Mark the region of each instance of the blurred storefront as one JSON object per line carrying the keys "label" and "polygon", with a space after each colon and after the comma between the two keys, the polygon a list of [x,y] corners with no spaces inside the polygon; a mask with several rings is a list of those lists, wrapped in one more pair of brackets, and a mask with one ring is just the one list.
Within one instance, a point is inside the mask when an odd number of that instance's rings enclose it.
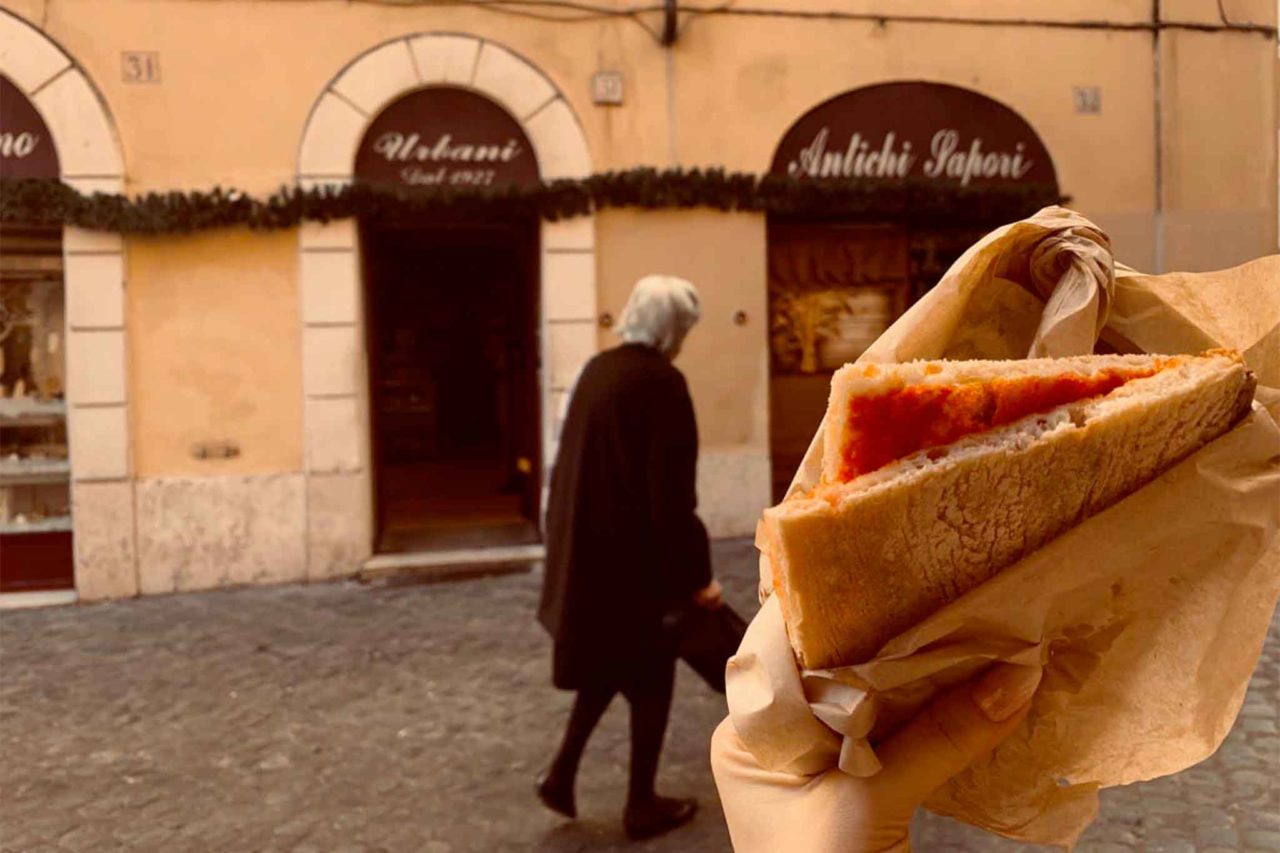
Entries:
{"label": "blurred storefront", "polygon": [[[830,376],[841,365],[855,359],[992,224],[975,215],[957,217],[953,223],[913,225],[887,209],[856,221],[776,215],[767,220],[768,280],[770,339],[770,451],[773,500],[781,500],[824,413]],[[1059,193],[1052,157],[1029,124],[1009,108],[976,92],[940,83],[898,82],[867,86],[837,96],[810,110],[789,129],[776,150],[770,172],[781,175],[826,178],[897,180],[936,184],[940,194],[955,186],[969,188],[1027,185],[1044,188],[1049,197]]]}
{"label": "blurred storefront", "polygon": [[638,167],[707,167],[800,181],[841,178],[937,201],[931,216],[918,216],[893,191],[838,213],[600,206],[593,214],[554,219],[520,207],[442,205],[399,216],[343,216],[276,230],[185,227],[143,236],[114,220],[92,229],[4,224],[0,250],[3,285],[3,592],[57,589],[85,600],[249,583],[324,579],[400,565],[537,558],[545,479],[567,390],[583,362],[615,339],[610,327],[638,276],[663,271],[691,278],[704,294],[704,318],[680,358],[700,416],[700,509],[716,536],[751,535],[760,510],[785,486],[821,415],[827,380],[911,304],[995,220],[986,199],[1065,197],[1109,232],[1121,260],[1145,270],[1222,268],[1277,250],[1277,62],[1274,3],[1185,0],[1160,4],[1089,2],[1028,13],[1022,5],[924,2],[904,18],[894,3],[763,2],[746,9],[677,3],[667,13],[602,2],[570,11],[561,5],[257,2],[230,7],[191,0],[0,0],[0,175],[55,178],[85,194],[232,189],[261,199],[283,185],[581,190],[589,176]]}

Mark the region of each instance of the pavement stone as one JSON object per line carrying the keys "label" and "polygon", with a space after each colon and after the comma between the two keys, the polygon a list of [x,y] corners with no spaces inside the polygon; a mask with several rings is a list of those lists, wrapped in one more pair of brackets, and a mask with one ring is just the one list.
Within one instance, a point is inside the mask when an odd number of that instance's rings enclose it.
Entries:
{"label": "pavement stone", "polygon": [[[682,667],[660,778],[663,791],[699,797],[703,807],[692,826],[664,838],[629,845],[619,826],[629,748],[625,702],[612,706],[587,751],[579,784],[580,821],[566,822],[545,811],[532,796],[533,781],[554,750],[572,697],[549,686],[549,641],[533,619],[540,581],[536,573],[427,585],[366,588],[350,582],[188,594],[0,615],[0,851],[230,851],[438,853],[520,850],[725,851],[730,847],[705,754],[710,733],[725,713],[723,700]],[[1102,812],[1076,848],[1082,852],[1280,850],[1280,740],[1276,733],[1280,676],[1280,620],[1274,622],[1240,719],[1218,754],[1178,776],[1101,793]],[[913,824],[915,850],[1007,853],[1039,849],[924,813]],[[730,602],[744,614],[754,613],[755,553],[747,541],[716,542],[713,558]]]}

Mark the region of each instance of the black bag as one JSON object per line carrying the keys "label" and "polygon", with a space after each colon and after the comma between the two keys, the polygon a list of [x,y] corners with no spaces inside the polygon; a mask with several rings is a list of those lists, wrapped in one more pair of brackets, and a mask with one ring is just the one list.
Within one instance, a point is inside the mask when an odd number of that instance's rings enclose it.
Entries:
{"label": "black bag", "polygon": [[725,603],[714,610],[709,610],[691,602],[669,612],[664,619],[664,629],[675,645],[677,655],[687,663],[717,692],[725,693],[725,669],[727,661],[738,649],[746,630],[746,622]]}

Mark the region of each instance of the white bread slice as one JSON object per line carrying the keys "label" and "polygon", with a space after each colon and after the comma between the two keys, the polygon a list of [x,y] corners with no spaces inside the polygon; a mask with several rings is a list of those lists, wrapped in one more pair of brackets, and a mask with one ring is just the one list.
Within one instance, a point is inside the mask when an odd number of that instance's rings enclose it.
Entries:
{"label": "white bread slice", "polygon": [[[796,496],[765,512],[759,538],[772,564],[773,580],[793,647],[805,668],[819,668],[867,661],[888,640],[1087,517],[1107,507],[1224,432],[1248,412],[1255,383],[1237,352],[1216,351],[1196,357],[1159,357],[1159,373],[1127,382],[1108,394],[1072,403],[911,455],[843,484],[828,477],[809,495]],[[956,383],[999,379],[1037,371],[1037,375],[1150,366],[1152,356],[1098,357],[1002,362],[932,362],[877,366],[869,377],[865,365],[848,366],[836,377],[831,406],[846,406],[849,396],[921,381]],[[827,433],[839,450],[839,434]]]}

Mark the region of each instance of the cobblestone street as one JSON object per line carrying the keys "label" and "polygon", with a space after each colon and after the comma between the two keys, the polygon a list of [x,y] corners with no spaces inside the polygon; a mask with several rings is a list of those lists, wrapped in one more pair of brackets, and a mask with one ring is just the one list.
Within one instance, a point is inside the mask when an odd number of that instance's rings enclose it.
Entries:
{"label": "cobblestone street", "polygon": [[[561,731],[570,699],[548,685],[548,640],[534,621],[538,576],[518,574],[440,584],[374,588],[348,583],[156,597],[105,605],[2,614],[0,847],[4,850],[304,851],[727,850],[728,842],[705,754],[708,737],[723,714],[723,701],[682,667],[660,780],[663,791],[697,796],[704,807],[692,827],[646,844],[627,845],[619,825],[628,748],[625,702],[616,701],[588,749],[579,786],[580,822],[564,823],[538,805],[531,790]],[[1215,757],[1176,777],[1103,794],[1103,816],[1086,834],[1082,851],[1280,850],[1278,702],[1280,627],[1275,623],[1236,729]],[[1031,850],[932,816],[918,820],[916,850]],[[716,561],[730,601],[745,613],[754,612],[754,552],[745,541],[717,543]]]}

